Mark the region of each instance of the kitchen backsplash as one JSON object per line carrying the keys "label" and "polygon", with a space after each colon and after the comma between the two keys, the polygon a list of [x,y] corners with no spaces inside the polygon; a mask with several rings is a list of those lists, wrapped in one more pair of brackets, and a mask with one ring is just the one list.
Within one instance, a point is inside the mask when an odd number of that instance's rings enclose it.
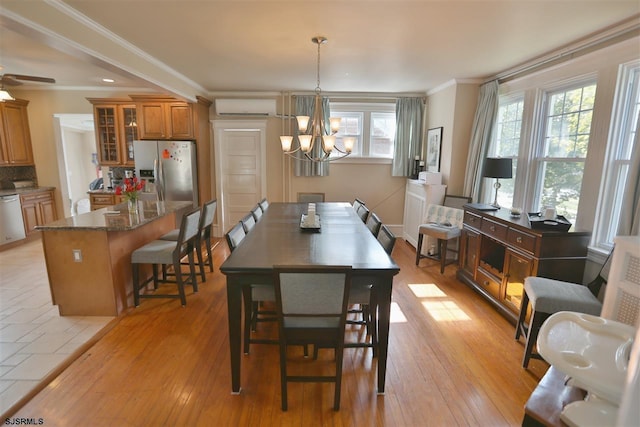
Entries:
{"label": "kitchen backsplash", "polygon": [[35,168],[34,166],[4,166],[0,168],[0,184],[2,188],[12,188],[9,184],[13,181],[20,180],[33,180],[37,186],[37,178]]}

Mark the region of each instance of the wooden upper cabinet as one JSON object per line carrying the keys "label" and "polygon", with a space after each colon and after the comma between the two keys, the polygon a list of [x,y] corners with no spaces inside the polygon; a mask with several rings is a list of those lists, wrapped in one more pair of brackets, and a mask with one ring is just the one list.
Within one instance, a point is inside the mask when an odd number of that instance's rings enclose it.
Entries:
{"label": "wooden upper cabinet", "polygon": [[28,101],[15,99],[17,100],[0,102],[0,165],[32,165],[34,164],[27,109]]}
{"label": "wooden upper cabinet", "polygon": [[195,139],[194,122],[194,116],[191,104],[177,101],[173,98],[148,96],[130,96],[136,102],[136,109],[138,116],[138,126],[140,139],[163,140],[190,140]]}
{"label": "wooden upper cabinet", "polygon": [[99,164],[105,166],[134,166],[133,141],[138,139],[138,129],[136,109],[135,105],[129,100],[105,99],[87,99],[93,104],[96,141]]}

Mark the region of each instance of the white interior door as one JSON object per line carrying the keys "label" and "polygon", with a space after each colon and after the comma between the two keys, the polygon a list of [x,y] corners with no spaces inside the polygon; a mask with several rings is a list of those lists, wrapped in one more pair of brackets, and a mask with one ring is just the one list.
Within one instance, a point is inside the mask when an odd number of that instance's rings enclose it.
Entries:
{"label": "white interior door", "polygon": [[265,158],[266,134],[266,120],[239,121],[220,120],[213,122],[216,172],[216,183],[220,214],[219,235],[223,235],[258,203],[266,194],[266,162]]}

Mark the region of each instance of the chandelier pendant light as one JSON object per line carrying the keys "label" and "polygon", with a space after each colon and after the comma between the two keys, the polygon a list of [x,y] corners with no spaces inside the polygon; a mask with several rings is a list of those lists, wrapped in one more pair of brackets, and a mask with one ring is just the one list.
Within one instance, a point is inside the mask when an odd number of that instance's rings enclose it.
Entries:
{"label": "chandelier pendant light", "polygon": [[[328,41],[325,37],[320,36],[312,38],[312,42],[317,45],[317,85],[315,89],[315,93],[313,117],[307,116],[296,116],[299,133],[297,138],[298,146],[293,149],[294,136],[280,136],[283,153],[295,158],[318,162],[332,161],[348,156],[353,150],[354,138],[343,138],[344,151],[335,146],[335,134],[339,131],[340,125],[340,118],[332,117],[329,120],[329,128],[327,129],[324,117],[323,105],[320,84],[320,46]],[[313,149],[316,144],[322,145],[322,153],[318,156],[313,156]],[[331,153],[337,151],[342,155],[336,156],[331,156]],[[298,153],[302,153],[302,157]]]}

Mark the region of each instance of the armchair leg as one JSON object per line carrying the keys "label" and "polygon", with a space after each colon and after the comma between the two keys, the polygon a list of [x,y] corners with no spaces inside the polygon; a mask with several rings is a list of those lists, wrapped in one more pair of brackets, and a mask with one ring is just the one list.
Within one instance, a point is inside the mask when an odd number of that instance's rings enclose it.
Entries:
{"label": "armchair leg", "polygon": [[440,253],[440,273],[443,274],[447,259],[447,249],[448,241],[444,239],[439,239]]}
{"label": "armchair leg", "polygon": [[421,258],[421,252],[423,240],[423,234],[419,234],[416,251],[416,259],[415,264],[418,265]]}

